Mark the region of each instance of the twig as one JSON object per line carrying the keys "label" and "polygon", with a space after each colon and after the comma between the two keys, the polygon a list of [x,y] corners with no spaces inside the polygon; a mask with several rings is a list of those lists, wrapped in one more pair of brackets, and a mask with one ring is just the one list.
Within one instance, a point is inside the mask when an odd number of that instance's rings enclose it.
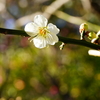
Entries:
{"label": "twig", "polygon": [[[59,36],[58,35],[59,41],[69,44],[74,44],[83,46],[87,47],[98,50],[100,49],[100,45],[97,45],[83,40],[79,40],[68,38],[63,37]],[[22,30],[16,30],[10,29],[0,28],[0,32],[1,34],[10,35],[17,35],[24,36],[28,36],[26,32]]]}
{"label": "twig", "polygon": [[55,0],[55,1],[50,4],[50,5],[45,8],[44,12],[39,12],[41,11],[37,12],[36,12],[32,14],[24,16],[20,18],[16,21],[16,26],[19,27],[24,25],[28,22],[32,21],[35,15],[41,14],[44,15],[48,20],[52,14],[56,11],[63,5],[69,2],[69,0]]}
{"label": "twig", "polygon": [[79,25],[85,22],[86,23],[88,24],[88,28],[89,30],[98,31],[100,30],[100,26],[95,24],[93,24],[85,20],[80,17],[75,17],[63,12],[58,10],[59,11],[57,11],[54,13],[52,14],[55,15],[57,17],[62,19],[70,23],[77,25]]}
{"label": "twig", "polygon": [[24,36],[28,36],[27,33],[21,30],[16,30],[10,29],[0,28],[0,32],[1,34],[10,35],[17,35]]}
{"label": "twig", "polygon": [[88,42],[84,40],[79,40],[68,38],[58,36],[60,41],[61,41],[68,44],[74,44],[83,46],[87,47],[98,50],[100,49],[100,45],[96,45],[92,43]]}

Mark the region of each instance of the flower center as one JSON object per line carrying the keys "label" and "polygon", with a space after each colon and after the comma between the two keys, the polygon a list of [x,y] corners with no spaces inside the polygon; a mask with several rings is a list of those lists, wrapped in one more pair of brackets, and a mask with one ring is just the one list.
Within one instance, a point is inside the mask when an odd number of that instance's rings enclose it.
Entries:
{"label": "flower center", "polygon": [[47,32],[48,33],[49,32],[46,27],[40,27],[39,30],[39,34],[43,36],[45,36]]}

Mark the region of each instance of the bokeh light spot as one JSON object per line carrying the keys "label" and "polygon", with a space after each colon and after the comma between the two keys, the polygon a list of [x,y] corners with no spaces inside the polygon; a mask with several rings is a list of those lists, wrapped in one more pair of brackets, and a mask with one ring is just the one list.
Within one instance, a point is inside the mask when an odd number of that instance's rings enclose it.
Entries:
{"label": "bokeh light spot", "polygon": [[14,86],[19,90],[23,90],[25,88],[25,84],[23,80],[19,79],[17,79],[16,81],[15,79]]}

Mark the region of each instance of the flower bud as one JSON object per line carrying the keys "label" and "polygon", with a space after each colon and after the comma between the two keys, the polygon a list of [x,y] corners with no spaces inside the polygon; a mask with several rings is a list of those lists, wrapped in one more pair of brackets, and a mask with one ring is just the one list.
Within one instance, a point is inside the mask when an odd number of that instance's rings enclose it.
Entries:
{"label": "flower bud", "polygon": [[91,44],[92,43],[99,45],[100,45],[100,31],[98,31],[98,34],[97,32],[96,37],[91,40]]}
{"label": "flower bud", "polygon": [[89,49],[88,54],[92,56],[96,56],[100,57],[100,50],[90,50]]}
{"label": "flower bud", "polygon": [[88,38],[91,40],[95,38],[96,38],[96,33],[94,32],[89,32],[88,34]]}
{"label": "flower bud", "polygon": [[100,38],[100,31],[98,31],[97,35],[96,33],[97,38]]}
{"label": "flower bud", "polygon": [[88,29],[88,25],[86,23],[82,23],[80,26],[79,31],[81,34],[83,31],[87,31]]}
{"label": "flower bud", "polygon": [[85,36],[89,37],[88,36],[88,32],[89,34],[88,29],[88,25],[86,23],[82,23],[80,26],[79,31],[81,36],[80,37],[81,40],[85,40]]}

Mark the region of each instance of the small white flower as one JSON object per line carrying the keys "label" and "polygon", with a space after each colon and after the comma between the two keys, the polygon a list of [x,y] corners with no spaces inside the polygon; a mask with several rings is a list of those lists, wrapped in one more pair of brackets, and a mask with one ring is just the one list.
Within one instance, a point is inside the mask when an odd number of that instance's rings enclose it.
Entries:
{"label": "small white flower", "polygon": [[30,36],[31,36],[30,39],[30,41],[33,41],[34,45],[38,48],[43,48],[49,45],[53,45],[58,42],[58,38],[57,35],[59,32],[60,31],[54,24],[50,23],[47,25],[48,20],[42,15],[36,15],[34,18],[34,22],[31,22],[26,25],[25,28],[26,33]]}

